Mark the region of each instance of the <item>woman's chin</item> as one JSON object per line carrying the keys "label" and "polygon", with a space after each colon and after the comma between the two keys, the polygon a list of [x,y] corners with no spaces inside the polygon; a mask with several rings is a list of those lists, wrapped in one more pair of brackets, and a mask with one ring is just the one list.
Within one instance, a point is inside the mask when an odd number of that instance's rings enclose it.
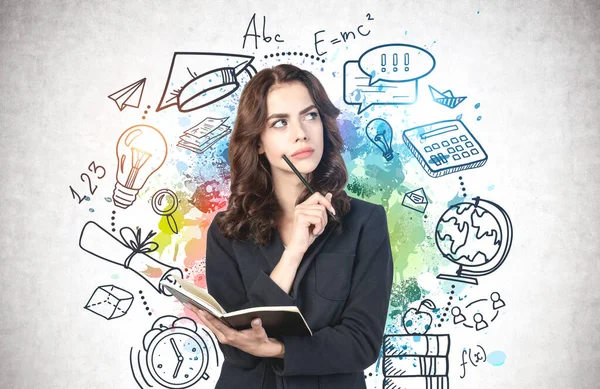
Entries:
{"label": "woman's chin", "polygon": [[308,158],[297,161],[294,164],[298,171],[302,173],[303,174],[307,174],[311,173],[316,169],[319,164],[319,161],[315,161],[315,160],[311,158]]}

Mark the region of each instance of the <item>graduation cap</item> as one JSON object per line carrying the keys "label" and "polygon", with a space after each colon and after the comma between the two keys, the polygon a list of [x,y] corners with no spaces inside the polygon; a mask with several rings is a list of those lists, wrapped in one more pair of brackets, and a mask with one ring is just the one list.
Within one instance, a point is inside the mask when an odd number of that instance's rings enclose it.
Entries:
{"label": "graduation cap", "polygon": [[190,52],[176,52],[173,57],[169,73],[161,99],[156,111],[160,111],[176,104],[180,112],[190,112],[209,105],[230,95],[239,87],[238,76],[245,71],[251,78],[257,71],[251,64],[254,57],[245,55],[222,53]]}

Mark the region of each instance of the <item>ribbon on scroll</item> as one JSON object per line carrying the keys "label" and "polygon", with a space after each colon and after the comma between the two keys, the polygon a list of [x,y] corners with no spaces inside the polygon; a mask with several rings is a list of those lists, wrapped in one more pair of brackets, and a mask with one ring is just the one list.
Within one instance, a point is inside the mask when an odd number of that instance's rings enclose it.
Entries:
{"label": "ribbon on scroll", "polygon": [[[156,233],[151,230],[148,234],[144,241],[141,241],[141,229],[137,229],[137,232],[134,232],[131,228],[127,227],[120,228],[120,235],[123,240],[125,245],[129,247],[133,251],[126,259],[123,265],[127,270],[132,259],[135,255],[135,254],[152,252],[158,249],[158,244],[154,242],[148,242]],[[133,236],[133,239],[128,239],[126,235]]]}

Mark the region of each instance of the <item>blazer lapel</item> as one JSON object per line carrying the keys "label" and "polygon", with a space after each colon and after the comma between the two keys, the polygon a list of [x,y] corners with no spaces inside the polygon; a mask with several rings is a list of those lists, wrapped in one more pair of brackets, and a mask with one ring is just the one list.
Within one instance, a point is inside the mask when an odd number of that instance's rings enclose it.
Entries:
{"label": "blazer lapel", "polygon": [[274,238],[270,240],[271,241],[264,246],[259,246],[261,251],[263,255],[266,259],[269,265],[269,272],[273,271],[273,270],[279,261],[285,249],[282,242],[279,234],[276,229],[274,232]]}

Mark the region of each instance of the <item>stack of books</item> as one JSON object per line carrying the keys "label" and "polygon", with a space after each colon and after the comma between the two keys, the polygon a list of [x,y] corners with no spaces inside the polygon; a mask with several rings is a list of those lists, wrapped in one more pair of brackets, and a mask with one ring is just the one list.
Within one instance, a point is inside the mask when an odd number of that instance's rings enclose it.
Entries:
{"label": "stack of books", "polygon": [[448,358],[450,347],[450,335],[385,335],[383,347],[384,347],[383,366],[384,378],[383,389],[449,389],[448,374],[449,367]]}

